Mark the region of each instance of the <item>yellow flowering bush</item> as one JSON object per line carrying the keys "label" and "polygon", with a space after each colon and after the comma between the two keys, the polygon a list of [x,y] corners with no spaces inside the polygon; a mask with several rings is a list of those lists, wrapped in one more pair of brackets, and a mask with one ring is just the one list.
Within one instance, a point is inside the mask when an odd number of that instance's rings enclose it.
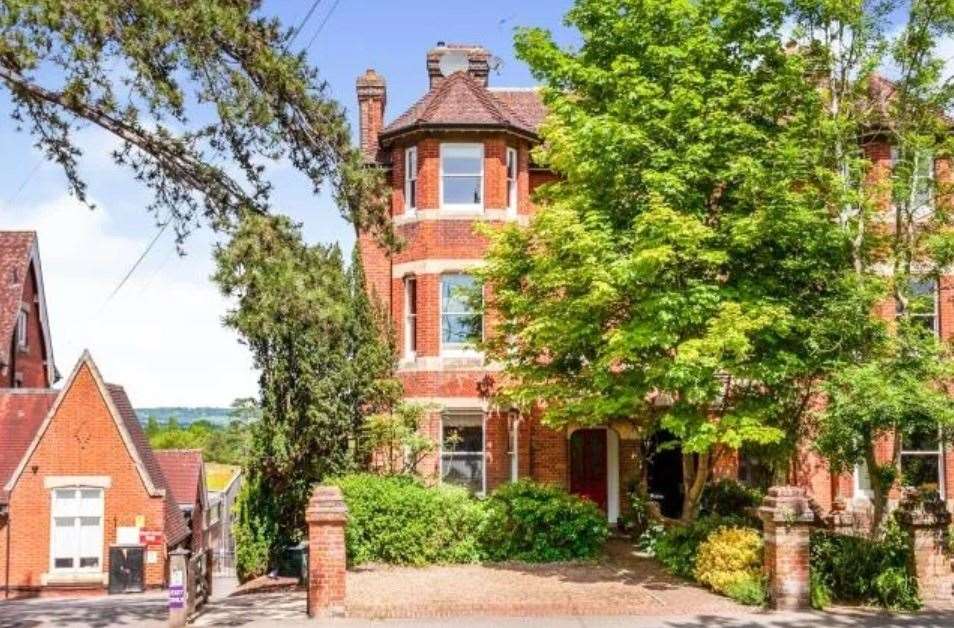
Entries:
{"label": "yellow flowering bush", "polygon": [[697,581],[706,585],[717,592],[735,597],[734,593],[741,588],[748,588],[761,583],[762,549],[762,537],[759,531],[744,527],[721,527],[712,533],[700,546],[697,553],[693,575]]}

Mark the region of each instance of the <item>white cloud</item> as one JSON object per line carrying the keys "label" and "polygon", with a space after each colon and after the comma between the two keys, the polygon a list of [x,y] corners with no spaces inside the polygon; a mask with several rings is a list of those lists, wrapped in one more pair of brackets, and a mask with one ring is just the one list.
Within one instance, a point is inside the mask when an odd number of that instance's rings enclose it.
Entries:
{"label": "white cloud", "polygon": [[116,222],[108,204],[99,203],[93,212],[66,194],[28,208],[0,209],[0,228],[24,228],[38,231],[54,351],[58,367],[64,375],[70,371],[82,350],[88,347],[107,380],[124,385],[135,405],[226,405],[236,397],[256,394],[256,378],[247,349],[238,343],[235,333],[220,324],[228,304],[209,279],[213,267],[210,260],[211,241],[207,232],[194,234],[187,243],[191,255],[181,258],[175,254],[171,231],[164,234],[118,295],[108,297],[157,232],[152,228],[135,229],[135,236]]}

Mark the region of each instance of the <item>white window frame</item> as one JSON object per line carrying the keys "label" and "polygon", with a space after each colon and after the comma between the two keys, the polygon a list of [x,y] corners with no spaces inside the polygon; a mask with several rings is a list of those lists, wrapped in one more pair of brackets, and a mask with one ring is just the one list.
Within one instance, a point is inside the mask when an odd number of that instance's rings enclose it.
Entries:
{"label": "white window frame", "polygon": [[508,214],[513,215],[517,215],[518,205],[518,180],[519,168],[518,153],[515,148],[508,147],[506,150],[506,178],[508,191],[507,206]]}
{"label": "white window frame", "polygon": [[[474,494],[479,497],[486,496],[487,462],[486,454],[487,436],[487,413],[481,409],[465,410],[460,408],[453,411],[446,411],[441,414],[440,428],[439,459],[439,481],[444,484],[444,463],[445,455],[452,457],[456,455],[465,456],[480,453],[481,457],[481,489]],[[482,434],[481,452],[444,452],[444,444],[446,440],[444,432],[445,424],[449,422],[453,425],[455,417],[458,421],[466,420],[470,417],[477,417],[479,414]]]}
{"label": "white window frame", "polygon": [[21,308],[18,312],[17,317],[17,345],[19,349],[23,350],[27,348],[28,344],[28,313],[25,308]]}
{"label": "white window frame", "polygon": [[[50,496],[49,567],[51,574],[68,574],[103,573],[105,569],[104,560],[105,532],[105,495],[103,489],[99,487],[78,485],[74,486],[59,486],[51,489]],[[57,518],[66,518],[61,514],[57,515],[57,491],[68,491],[68,489],[78,493],[77,497],[82,503],[82,491],[96,491],[99,495],[97,500],[99,504],[98,515],[85,514],[77,515],[70,515],[74,520],[74,526],[81,529],[80,518],[97,516],[99,520],[99,544],[98,565],[94,567],[80,567],[81,556],[80,545],[77,541],[73,557],[74,563],[72,567],[56,567],[55,563],[57,558],[55,536]]]}
{"label": "white window frame", "polygon": [[870,501],[873,497],[874,493],[871,484],[871,480],[870,473],[868,473],[869,483],[869,488],[862,488],[861,483],[861,479],[862,469],[864,468],[866,473],[867,473],[865,461],[855,465],[853,473],[853,495],[855,500],[866,500]]}
{"label": "white window frame", "polygon": [[[900,474],[903,468],[903,461],[906,456],[910,457],[912,456],[929,457],[936,456],[938,460],[938,492],[942,500],[946,499],[946,493],[945,489],[946,479],[944,442],[939,432],[936,450],[910,450],[904,448],[903,438],[900,453],[898,460],[899,467],[898,471],[900,480]],[[902,480],[901,484],[904,485]]]}
{"label": "white window frame", "polygon": [[[416,343],[418,316],[418,304],[417,293],[419,288],[416,275],[406,275],[403,282],[404,288],[404,334],[403,351],[404,359],[408,361],[413,361],[416,357]],[[412,300],[409,285],[414,283],[414,299]]]}
{"label": "white window frame", "polygon": [[[484,166],[485,152],[483,143],[460,143],[450,142],[440,144],[439,189],[439,207],[443,210],[469,213],[483,213],[485,205],[485,181]],[[444,203],[444,156],[446,151],[453,148],[466,149],[475,149],[479,154],[480,171],[479,175],[480,181],[479,186],[481,199],[479,203]],[[474,177],[475,173],[463,175],[445,175],[449,177]]]}
{"label": "white window frame", "polygon": [[[933,182],[936,177],[936,153],[931,150],[925,150],[920,152],[930,154],[930,167],[928,170],[928,181]],[[900,159],[900,149],[895,145],[890,146],[890,166],[893,171]],[[931,193],[927,215],[914,216],[917,219],[926,219],[933,213],[935,200],[934,193],[934,188],[933,183],[930,187]],[[895,210],[895,205],[892,198],[891,209]],[[914,178],[920,176],[915,171]]]}
{"label": "white window frame", "polygon": [[[449,271],[439,275],[438,290],[438,313],[439,317],[438,334],[439,339],[440,355],[446,357],[478,357],[480,353],[476,346],[468,343],[445,343],[443,338],[444,300],[444,293],[443,286],[445,277],[465,276],[473,278],[473,274],[465,272]],[[481,313],[481,322],[480,337],[479,341],[483,341],[484,337],[484,317]],[[481,299],[483,302],[483,294],[481,294]]]}
{"label": "white window frame", "polygon": [[936,337],[940,337],[940,282],[935,278],[928,279],[933,285],[933,312],[930,314],[913,313],[909,311],[908,315],[912,318],[931,318],[933,322],[932,327],[934,333]]}
{"label": "white window frame", "polygon": [[[404,158],[404,192],[405,214],[412,215],[416,212],[418,201],[417,197],[419,192],[417,188],[418,171],[417,150],[416,146],[405,149]],[[414,186],[413,203],[411,191],[412,186]]]}

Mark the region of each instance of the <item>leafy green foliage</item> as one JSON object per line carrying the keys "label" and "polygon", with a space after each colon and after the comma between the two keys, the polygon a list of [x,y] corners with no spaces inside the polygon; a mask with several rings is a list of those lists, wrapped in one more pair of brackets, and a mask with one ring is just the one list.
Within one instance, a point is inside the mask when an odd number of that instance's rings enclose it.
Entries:
{"label": "leafy green foliage", "polygon": [[725,478],[707,484],[700,502],[700,516],[712,515],[725,517],[734,516],[751,516],[746,510],[760,506],[764,495],[760,490],[748,486],[736,480]]}
{"label": "leafy green foliage", "polygon": [[811,538],[811,558],[810,563],[813,606],[824,607],[832,601],[870,603],[897,610],[915,610],[920,608],[916,580],[906,571],[911,552],[898,525],[892,522],[885,529],[881,538],[875,541],[859,537],[838,535],[822,531],[813,532]]}
{"label": "leafy green foliage", "polygon": [[[850,239],[832,219],[813,173],[823,166],[811,124],[817,121],[821,98],[800,57],[784,51],[784,2],[577,0],[566,21],[580,31],[580,47],[560,49],[549,33],[535,28],[517,32],[516,51],[545,86],[543,94],[549,113],[541,131],[545,141],[534,157],[562,177],[537,195],[541,207],[528,228],[510,227],[495,231],[482,279],[493,286],[488,304],[501,312],[498,332],[486,342],[489,354],[504,365],[507,376],[502,395],[522,405],[544,400],[547,423],[604,423],[620,418],[633,419],[646,435],[662,427],[676,435],[690,464],[683,518],[692,519],[709,472],[713,447],[797,440],[799,420],[833,358],[851,348],[840,328],[831,334],[816,322],[827,301],[842,291],[850,268]],[[657,412],[660,395],[673,403]]]}
{"label": "leafy green foliage", "polygon": [[698,548],[693,575],[697,581],[708,586],[716,592],[724,594],[749,604],[761,604],[767,598],[761,575],[762,563],[762,536],[760,531],[752,528],[732,527],[721,527],[710,534]]}
{"label": "leafy green foliage", "polygon": [[420,480],[406,475],[384,476],[360,473],[343,476],[331,482],[342,489],[349,511],[346,539],[349,563],[354,564],[369,562],[415,565],[510,560],[537,562],[592,558],[598,555],[607,536],[605,517],[593,505],[554,487],[537,485],[526,481],[502,486],[487,500],[476,500],[460,487],[427,487]]}
{"label": "leafy green foliage", "polygon": [[251,427],[238,421],[233,421],[227,426],[216,425],[207,421],[197,421],[185,426],[180,426],[174,418],[164,424],[160,424],[151,416],[147,421],[145,432],[153,449],[202,449],[204,461],[240,465],[246,460],[250,444]]}
{"label": "leafy green foliage", "polygon": [[600,552],[608,534],[605,516],[592,502],[582,499],[556,487],[523,480],[501,486],[484,503],[486,515],[481,527],[480,541],[484,555],[492,561],[519,560],[529,562],[545,562],[595,558]]}
{"label": "leafy green foliage", "polygon": [[86,202],[86,185],[80,173],[81,150],[74,135],[77,129],[91,124],[114,136],[119,146],[110,155],[154,194],[149,208],[161,222],[171,221],[180,239],[203,218],[216,229],[232,230],[246,211],[262,213],[268,210],[271,184],[267,165],[284,159],[304,175],[316,192],[329,183],[345,216],[393,244],[381,172],[363,167],[360,152],[352,146],[343,108],[328,96],[326,85],[303,54],[288,50],[292,33],[276,20],[257,16],[260,2],[133,0],[3,0],[0,6],[0,79],[11,101],[14,121],[28,128],[46,157],[62,166],[71,192]]}
{"label": "leafy green foliage", "polygon": [[303,241],[298,227],[283,217],[247,214],[230,241],[216,250],[217,271],[215,277],[224,294],[234,299],[237,306],[226,315],[225,323],[236,330],[251,352],[255,366],[260,370],[261,418],[253,424],[249,456],[244,465],[250,489],[245,508],[248,525],[264,526],[266,531],[248,535],[270,544],[269,555],[273,561],[303,536],[305,508],[314,484],[327,477],[350,471],[356,464],[356,444],[366,415],[393,403],[400,389],[392,379],[393,351],[388,336],[375,326],[379,319],[366,296],[357,257],[351,274],[346,273],[338,247],[310,246]]}
{"label": "leafy green foliage", "polygon": [[418,466],[424,457],[436,451],[437,443],[422,432],[421,427],[425,413],[425,407],[416,404],[400,403],[392,411],[379,413],[368,417],[364,426],[361,443],[366,452],[366,457],[372,460],[371,464],[387,474],[414,474],[418,472]]}
{"label": "leafy green foliage", "polygon": [[351,474],[331,481],[342,489],[350,516],[346,529],[346,543],[349,563],[381,562],[391,564],[420,565],[443,563],[476,562],[480,556],[476,534],[483,517],[481,505],[464,490],[456,487],[426,487],[419,480],[406,476],[382,476],[371,474]]}
{"label": "leafy green foliage", "polygon": [[667,528],[655,541],[655,557],[674,575],[690,579],[694,577],[698,552],[700,547],[714,531],[726,527],[745,527],[744,520],[738,518],[709,516],[701,517],[688,525],[673,525]]}
{"label": "leafy green foliage", "polygon": [[271,505],[259,479],[247,479],[242,486],[235,504],[233,530],[235,546],[236,574],[239,580],[243,582],[266,574],[272,565],[272,551],[281,544],[274,520],[267,510]]}

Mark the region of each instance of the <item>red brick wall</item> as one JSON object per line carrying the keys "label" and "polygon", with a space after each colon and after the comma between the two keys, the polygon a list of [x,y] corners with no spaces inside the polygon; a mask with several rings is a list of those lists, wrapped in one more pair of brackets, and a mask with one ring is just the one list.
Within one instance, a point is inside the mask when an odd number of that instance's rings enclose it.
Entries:
{"label": "red brick wall", "polygon": [[25,349],[19,349],[17,342],[17,330],[14,328],[10,351],[12,367],[8,369],[6,387],[14,387],[18,375],[24,388],[44,388],[50,385],[47,375],[46,361],[48,353],[40,321],[39,303],[37,301],[38,285],[34,266],[31,264],[24,282],[22,303],[26,308],[28,318],[27,333],[27,345]]}
{"label": "red brick wall", "polygon": [[[44,478],[51,476],[110,476],[112,485],[104,490],[103,545],[103,572],[108,572],[108,548],[116,542],[116,526],[135,526],[137,515],[143,515],[146,528],[163,529],[163,498],[149,496],[90,372],[84,364],[36,450],[30,458],[10,497],[10,555],[9,570],[11,587],[38,587],[42,575],[50,570],[50,547],[51,489],[44,488]],[[146,586],[162,586],[165,578],[165,555],[156,564],[146,564]],[[6,544],[5,530],[0,545]],[[4,562],[0,570],[6,571]]]}

